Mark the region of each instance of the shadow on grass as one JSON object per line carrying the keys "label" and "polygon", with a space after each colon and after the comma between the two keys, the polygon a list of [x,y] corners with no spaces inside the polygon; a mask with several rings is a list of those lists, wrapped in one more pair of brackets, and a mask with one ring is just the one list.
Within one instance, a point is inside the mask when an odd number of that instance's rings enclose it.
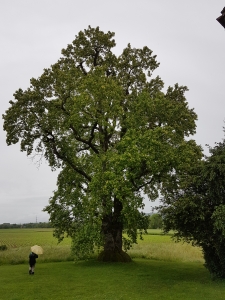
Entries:
{"label": "shadow on grass", "polygon": [[208,272],[205,268],[202,263],[191,263],[168,261],[153,260],[147,259],[134,259],[131,263],[127,264],[123,263],[109,263],[99,262],[95,260],[75,262],[75,266],[78,265],[83,268],[94,268],[96,271],[103,272],[106,270],[106,272],[111,271],[118,272],[124,272],[131,277],[150,277],[157,282],[157,280],[174,281],[179,282],[177,281],[199,282],[203,283],[204,282],[210,280],[210,276]]}

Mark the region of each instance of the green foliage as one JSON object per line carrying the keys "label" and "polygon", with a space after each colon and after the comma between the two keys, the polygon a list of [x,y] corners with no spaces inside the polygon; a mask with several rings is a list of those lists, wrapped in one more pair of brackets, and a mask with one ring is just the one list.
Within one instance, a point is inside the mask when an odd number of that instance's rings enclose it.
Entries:
{"label": "green foliage", "polygon": [[161,215],[157,213],[155,213],[149,216],[149,227],[147,228],[152,229],[161,229],[163,225],[163,221]]}
{"label": "green foliage", "polygon": [[157,199],[160,188],[174,184],[176,172],[183,172],[202,156],[201,149],[193,141],[185,138],[195,133],[197,114],[189,108],[185,97],[186,87],[176,84],[163,92],[163,82],[158,76],[153,79],[152,74],[159,64],[149,48],[145,46],[141,49],[132,48],[129,43],[118,57],[111,51],[115,44],[113,32],[105,33],[89,26],[87,30],[79,32],[72,43],[62,50],[62,57],[37,79],[32,78],[28,90],[18,89],[14,94],[15,100],[10,102],[11,106],[3,116],[8,145],[20,143],[21,151],[25,151],[28,155],[39,155],[47,160],[52,169],[61,168],[57,183],[58,187],[45,210],[50,214],[50,220],[55,230],[55,236],[61,241],[66,234],[72,237],[74,250],[78,256],[90,254],[94,247],[104,246],[104,249],[122,250],[122,230],[126,229],[127,237],[124,241],[125,250],[137,241],[137,229],[147,230],[146,216],[138,212],[144,207],[143,200],[146,194],[151,200]]}
{"label": "green foliage", "polygon": [[214,148],[210,148],[211,155],[207,157],[197,165],[193,166],[192,170],[188,173],[180,176],[179,190],[175,191],[171,190],[166,192],[163,201],[164,206],[160,210],[163,217],[164,231],[176,230],[175,236],[178,240],[182,239],[195,245],[202,247],[205,260],[205,265],[213,277],[225,278],[225,189],[225,142],[217,144]]}

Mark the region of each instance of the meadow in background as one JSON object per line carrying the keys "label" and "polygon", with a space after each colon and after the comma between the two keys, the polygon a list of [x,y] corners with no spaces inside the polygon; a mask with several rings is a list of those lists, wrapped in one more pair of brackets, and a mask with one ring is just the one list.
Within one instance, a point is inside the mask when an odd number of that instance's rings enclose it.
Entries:
{"label": "meadow in background", "polygon": [[[44,254],[39,256],[38,263],[47,262],[72,261],[73,259],[70,249],[71,239],[66,237],[62,242],[58,244],[57,239],[53,237],[53,229],[49,228],[45,229],[43,228],[39,229],[37,228],[27,229],[24,228],[20,229],[0,229],[0,245],[7,245],[7,251],[0,251],[0,264],[18,264],[27,263],[30,247],[35,244],[42,246],[44,250]],[[143,240],[139,240],[128,252],[132,258],[142,258],[162,260],[168,260],[172,261],[176,260],[180,261],[199,262],[203,263],[204,262],[201,251],[198,247],[192,247],[190,244],[176,243],[171,239],[171,235],[163,235],[161,229],[149,229]]]}

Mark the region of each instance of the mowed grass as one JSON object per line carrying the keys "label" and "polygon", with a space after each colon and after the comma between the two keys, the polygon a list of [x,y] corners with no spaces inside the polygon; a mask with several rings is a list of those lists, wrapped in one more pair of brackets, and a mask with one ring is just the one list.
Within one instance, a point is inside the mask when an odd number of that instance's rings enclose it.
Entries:
{"label": "mowed grass", "polygon": [[211,280],[207,271],[200,263],[170,262],[145,259],[134,259],[133,262],[125,264],[121,263],[107,264],[94,261],[71,263],[73,262],[50,263],[37,264],[34,276],[28,275],[28,269],[26,265],[4,265],[0,266],[1,289],[0,300],[17,300],[40,299],[45,300],[74,299],[125,300],[132,299],[130,300],[155,299],[166,300],[170,299],[175,300],[197,300],[224,299],[225,295],[225,286],[224,282]]}
{"label": "mowed grass", "polygon": [[[117,263],[100,263],[95,260],[74,262],[70,252],[71,239],[67,238],[60,244],[53,238],[51,229],[8,229],[0,231],[0,244],[8,245],[8,250],[0,252],[0,300],[19,300],[34,299],[53,300],[64,299],[107,299],[111,300],[142,299],[183,299],[202,299],[206,300],[225,299],[225,281],[212,281],[208,272],[203,265],[201,250],[186,244],[172,242],[170,235],[164,235],[158,230],[149,230],[142,240],[128,252],[134,260],[129,264]],[[32,244],[40,244],[44,249],[44,254],[38,258],[34,276],[28,275],[28,255]]]}

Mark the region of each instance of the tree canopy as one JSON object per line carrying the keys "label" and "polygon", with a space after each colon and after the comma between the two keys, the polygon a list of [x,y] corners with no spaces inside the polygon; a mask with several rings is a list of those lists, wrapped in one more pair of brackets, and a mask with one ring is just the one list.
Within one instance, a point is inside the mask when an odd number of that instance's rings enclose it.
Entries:
{"label": "tree canopy", "polygon": [[[98,28],[89,28],[79,32],[72,43],[62,50],[62,57],[53,65],[46,69],[39,78],[30,80],[30,87],[24,91],[19,88],[14,94],[14,101],[10,101],[10,107],[3,116],[8,145],[20,143],[21,151],[25,151],[28,155],[39,155],[47,160],[52,170],[60,169],[57,183],[58,187],[45,210],[50,214],[50,219],[55,229],[55,234],[59,240],[66,234],[72,237],[74,251],[78,255],[90,254],[96,246],[104,249],[99,258],[103,260],[130,260],[122,250],[122,246],[125,250],[136,241],[138,228],[141,232],[148,227],[148,220],[141,211],[144,207],[144,196],[154,201],[158,196],[158,192],[162,187],[170,184],[177,172],[182,172],[201,157],[201,148],[192,140],[186,138],[195,133],[197,116],[193,109],[189,109],[185,94],[187,87],[176,84],[163,92],[164,84],[160,77],[153,77],[152,73],[159,65],[151,50],[146,46],[141,49],[133,48],[128,44],[121,54],[116,56],[111,49],[115,46],[114,33],[109,31],[105,33]],[[121,235],[125,230],[127,234],[126,238]]]}
{"label": "tree canopy", "polygon": [[210,155],[189,170],[186,174],[182,174],[179,179],[179,187],[176,191],[172,190],[168,191],[163,199],[163,205],[160,210],[163,217],[164,231],[175,230],[174,237],[179,240],[183,240],[202,247],[203,253],[205,260],[205,265],[213,277],[225,278],[225,140],[221,143],[218,143],[214,148],[210,148]]}

